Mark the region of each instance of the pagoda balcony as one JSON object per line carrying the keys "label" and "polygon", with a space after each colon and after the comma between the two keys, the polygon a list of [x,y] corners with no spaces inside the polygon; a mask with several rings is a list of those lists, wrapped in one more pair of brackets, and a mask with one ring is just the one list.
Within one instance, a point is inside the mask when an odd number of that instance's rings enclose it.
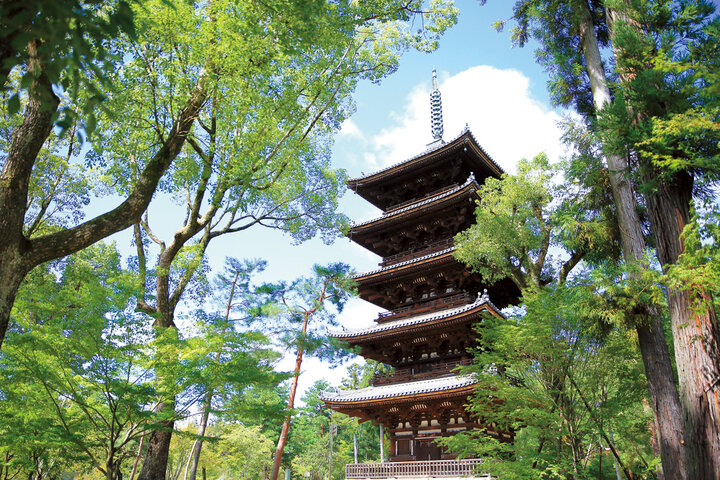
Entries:
{"label": "pagoda balcony", "polygon": [[466,359],[434,363],[429,364],[424,368],[417,365],[409,367],[395,368],[394,371],[374,376],[370,383],[374,386],[388,384],[423,380],[448,375],[458,375],[453,370],[459,366],[466,366],[471,364],[471,360]]}
{"label": "pagoda balcony", "polygon": [[491,480],[491,475],[482,473],[481,467],[483,463],[481,459],[457,459],[453,460],[440,460],[374,463],[346,464],[346,479],[383,479],[406,478],[474,478]]}
{"label": "pagoda balcony", "polygon": [[426,194],[420,198],[413,198],[398,204],[392,206],[386,210],[385,210],[384,214],[388,214],[393,212],[397,210],[418,202],[424,198],[429,198],[443,193],[459,186],[458,182],[435,190]]}
{"label": "pagoda balcony", "polygon": [[453,238],[447,238],[427,245],[407,250],[384,258],[382,262],[378,264],[381,267],[385,267],[421,256],[427,255],[453,246]]}
{"label": "pagoda balcony", "polygon": [[382,323],[398,320],[415,315],[421,315],[427,313],[466,305],[473,302],[476,299],[468,293],[464,292],[444,297],[439,297],[426,301],[417,303],[385,312],[381,312],[375,322]]}

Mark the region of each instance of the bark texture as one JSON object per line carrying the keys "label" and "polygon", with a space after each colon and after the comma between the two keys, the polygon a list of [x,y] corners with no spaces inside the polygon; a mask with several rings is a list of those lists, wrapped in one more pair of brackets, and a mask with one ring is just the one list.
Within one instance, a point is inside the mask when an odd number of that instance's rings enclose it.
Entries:
{"label": "bark texture", "polygon": [[[174,424],[173,420],[160,422],[161,429],[152,431],[149,437],[148,444],[148,450],[141,471],[137,478],[139,480],[165,480],[170,445]],[[155,410],[157,413],[170,412],[174,409],[174,403],[159,403]]]}
{"label": "bark texture", "polygon": [[[270,480],[278,480],[284,447],[286,443],[291,423],[291,416],[289,412],[282,426],[280,435],[274,457],[273,468],[271,473]],[[302,343],[298,347],[296,359],[296,363],[293,377],[291,381],[290,394],[288,400],[287,409],[290,413],[294,407],[294,402],[297,389],[298,379],[300,374],[304,350]],[[305,337],[310,316],[310,312],[305,312],[305,316],[302,329],[302,337]]]}
{"label": "bark texture", "polygon": [[[693,462],[688,462],[688,450],[685,445],[684,433],[679,421],[681,410],[671,362],[659,314],[654,308],[648,308],[644,313],[644,318],[636,329],[647,380],[651,404],[655,417],[664,475],[667,480],[690,480],[694,478],[691,468]],[[606,154],[613,196],[622,237],[621,241],[624,258],[628,264],[644,264],[645,242],[636,208],[636,202],[631,183],[627,177],[628,164],[625,158],[614,154]],[[612,101],[588,4],[584,0],[577,3],[580,20],[579,29],[586,66],[591,85],[595,107],[599,113]]]}
{"label": "bark texture", "polygon": [[[675,356],[678,373],[683,424],[690,440],[698,450],[696,479],[720,479],[720,336],[716,314],[708,295],[703,298],[693,298],[688,290],[667,289],[667,295],[675,348]],[[664,270],[676,263],[683,250],[680,234],[690,219],[690,203],[692,192],[692,177],[686,173],[675,175],[672,185],[660,179],[653,193],[646,195],[649,216],[659,258]]]}

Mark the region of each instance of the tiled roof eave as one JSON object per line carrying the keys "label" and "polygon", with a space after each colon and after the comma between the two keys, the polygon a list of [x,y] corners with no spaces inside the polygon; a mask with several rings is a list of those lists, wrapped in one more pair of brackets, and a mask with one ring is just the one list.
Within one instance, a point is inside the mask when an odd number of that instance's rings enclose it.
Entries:
{"label": "tiled roof eave", "polygon": [[457,137],[452,140],[433,147],[410,158],[396,163],[375,172],[360,177],[352,178],[347,181],[347,185],[356,185],[364,181],[373,181],[375,176],[379,178],[391,170],[396,169],[400,170],[418,160],[427,157],[428,160],[434,157],[442,151],[449,151],[466,143],[460,140],[465,136],[472,140],[483,156],[490,162],[490,166],[495,168],[500,175],[506,172],[495,162],[479,144],[475,137],[466,125],[465,129]]}
{"label": "tiled roof eave", "polygon": [[418,327],[429,323],[433,324],[443,320],[449,320],[453,318],[473,313],[474,310],[489,310],[503,318],[505,318],[498,308],[485,297],[480,297],[473,303],[437,312],[433,315],[423,315],[380,324],[370,327],[358,329],[345,329],[341,331],[333,330],[329,330],[328,333],[332,337],[347,341],[370,335],[381,333],[390,333],[394,331],[403,330],[409,327]]}
{"label": "tiled roof eave", "polygon": [[455,391],[463,391],[468,390],[477,384],[476,379],[470,375],[443,377],[437,379],[378,386],[373,386],[351,391],[321,392],[319,398],[326,403],[337,404],[348,404],[378,401],[384,401],[390,399],[399,399],[410,397],[426,396],[436,394],[451,393]]}
{"label": "tiled roof eave", "polygon": [[442,256],[452,252],[455,250],[455,246],[453,246],[448,248],[406,261],[394,264],[368,272],[361,273],[353,275],[351,278],[357,280],[375,275],[381,273],[387,272],[416,264]]}
{"label": "tiled roof eave", "polygon": [[480,186],[472,175],[465,183],[452,189],[429,198],[423,199],[417,202],[402,208],[395,210],[376,218],[367,221],[351,224],[351,233],[357,228],[368,227],[373,224],[382,222],[391,218],[399,216],[402,214],[407,214],[413,211],[451,197],[465,190],[477,192]]}

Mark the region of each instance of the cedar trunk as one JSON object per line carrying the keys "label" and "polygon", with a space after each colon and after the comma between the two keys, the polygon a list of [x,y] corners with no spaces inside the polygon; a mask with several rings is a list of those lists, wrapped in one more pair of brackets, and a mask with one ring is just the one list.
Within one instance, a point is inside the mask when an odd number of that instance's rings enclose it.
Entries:
{"label": "cedar trunk", "polygon": [[[665,480],[690,480],[694,478],[690,469],[694,462],[688,462],[688,454],[692,455],[692,449],[688,450],[685,445],[685,437],[679,421],[681,410],[671,362],[659,313],[653,308],[647,308],[641,321],[636,329],[647,380],[651,404],[655,417]],[[610,152],[606,157],[613,196],[616,207],[618,220],[622,236],[621,240],[623,253],[626,263],[630,265],[644,265],[645,242],[636,208],[636,202],[631,183],[627,177],[628,165],[626,159]],[[577,4],[580,21],[579,28],[583,51],[596,109],[599,113],[612,101],[588,4],[584,0]]]}
{"label": "cedar trunk", "polygon": [[[688,437],[698,449],[696,479],[720,479],[720,336],[717,319],[711,298],[702,292],[692,294],[687,290],[676,290],[668,288],[667,294],[675,347],[675,355],[679,381],[683,423]],[[649,216],[659,258],[664,270],[676,263],[684,247],[680,235],[690,219],[693,179],[688,173],[684,172],[675,175],[672,181],[666,181],[658,172],[654,172],[656,188],[646,196]]]}
{"label": "cedar trunk", "polygon": [[[706,292],[692,292],[667,288],[667,298],[671,321],[680,389],[681,416],[688,450],[688,472],[692,479],[720,479],[720,406],[718,396],[720,392],[720,339],[717,320],[712,300]],[[665,273],[677,260],[685,248],[680,237],[685,225],[689,222],[694,180],[693,176],[687,171],[671,174],[655,168],[650,160],[640,158],[645,183],[653,187],[645,193],[647,208],[658,257]],[[625,11],[607,9],[608,27],[613,32],[619,21],[634,26],[639,37],[646,35],[641,28]],[[628,82],[634,79],[633,71],[620,71],[620,82]],[[646,114],[641,111],[632,112],[639,122]],[[620,47],[613,45],[616,51]]]}

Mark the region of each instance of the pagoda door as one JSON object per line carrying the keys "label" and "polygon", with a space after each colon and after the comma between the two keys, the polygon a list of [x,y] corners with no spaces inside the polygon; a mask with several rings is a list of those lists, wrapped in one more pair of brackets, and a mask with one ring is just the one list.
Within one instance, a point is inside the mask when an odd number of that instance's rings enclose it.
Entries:
{"label": "pagoda door", "polygon": [[440,447],[432,442],[432,440],[416,440],[415,456],[417,461],[440,460],[442,452]]}

